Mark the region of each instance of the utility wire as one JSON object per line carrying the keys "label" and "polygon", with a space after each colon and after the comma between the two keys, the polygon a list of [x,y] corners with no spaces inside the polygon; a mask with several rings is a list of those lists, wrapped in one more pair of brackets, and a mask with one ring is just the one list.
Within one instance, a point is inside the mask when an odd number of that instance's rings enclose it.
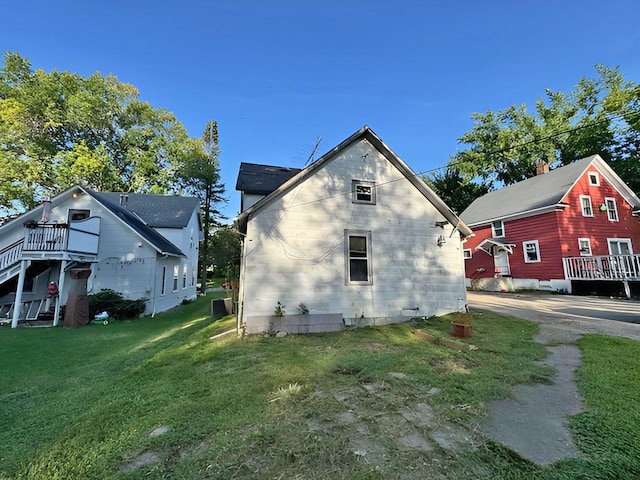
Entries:
{"label": "utility wire", "polygon": [[[494,155],[532,144],[540,143],[559,136],[599,125],[605,123],[610,122],[612,118],[607,118],[562,131],[540,138],[535,138],[531,140],[499,149],[487,152],[478,151],[478,153],[485,155]],[[310,201],[292,205],[279,210],[266,210],[262,213],[267,213],[284,210],[284,211],[299,207],[315,204],[337,197],[351,195],[353,191],[349,190],[350,191],[340,192]],[[433,172],[464,162],[464,160],[458,160],[435,168],[414,173],[412,177],[420,177]],[[609,115],[629,121],[631,117],[640,116],[640,111],[636,112],[632,112],[626,115],[622,113],[614,113]],[[376,189],[389,184],[406,179],[403,175],[402,177],[381,183],[376,183]]]}

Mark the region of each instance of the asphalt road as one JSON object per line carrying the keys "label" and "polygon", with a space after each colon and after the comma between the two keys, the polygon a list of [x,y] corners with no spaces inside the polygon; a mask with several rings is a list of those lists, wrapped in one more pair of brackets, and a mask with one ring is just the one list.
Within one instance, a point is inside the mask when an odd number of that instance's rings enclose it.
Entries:
{"label": "asphalt road", "polygon": [[468,294],[468,303],[471,311],[491,311],[535,321],[552,327],[560,332],[564,332],[568,335],[575,337],[588,333],[603,333],[609,335],[625,337],[640,340],[640,302],[631,300],[563,295],[529,294],[517,294],[486,292],[470,292]]}
{"label": "asphalt road", "polygon": [[582,411],[582,402],[574,380],[575,369],[579,367],[581,360],[581,350],[572,343],[586,333],[598,333],[640,340],[640,302],[616,299],[571,296],[567,295],[512,294],[481,292],[468,292],[468,302],[470,310],[481,314],[488,311],[531,320],[539,323],[539,330],[533,339],[545,346],[551,355],[542,362],[554,368],[556,373],[549,384],[519,385],[513,388],[513,398],[490,401],[490,414],[479,428],[483,434],[505,445],[523,457],[540,465],[547,465],[566,458],[581,456],[568,428],[569,417]]}

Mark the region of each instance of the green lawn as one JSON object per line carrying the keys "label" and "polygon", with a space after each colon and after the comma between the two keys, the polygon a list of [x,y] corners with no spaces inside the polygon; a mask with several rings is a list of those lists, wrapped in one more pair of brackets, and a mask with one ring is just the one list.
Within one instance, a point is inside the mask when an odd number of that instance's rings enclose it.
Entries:
{"label": "green lawn", "polygon": [[[478,348],[458,350],[422,340],[414,333],[418,329],[447,338],[449,327],[446,319],[307,336],[237,338],[234,334],[210,338],[235,326],[234,318],[209,318],[209,297],[155,317],[77,329],[0,329],[0,478],[23,479],[170,479],[413,478],[521,478],[558,479],[637,478],[640,451],[639,342],[590,335],[579,342],[585,362],[578,375],[587,410],[572,419],[572,427],[585,459],[564,461],[547,468],[536,467],[474,433],[490,399],[508,396],[511,384],[548,380],[551,372],[535,363],[547,354],[543,347],[531,340],[538,327],[530,322],[489,314],[475,315],[473,337],[464,341]],[[429,431],[434,437],[443,432],[451,445],[422,446],[410,432],[424,431],[414,412],[432,416],[440,431]]]}

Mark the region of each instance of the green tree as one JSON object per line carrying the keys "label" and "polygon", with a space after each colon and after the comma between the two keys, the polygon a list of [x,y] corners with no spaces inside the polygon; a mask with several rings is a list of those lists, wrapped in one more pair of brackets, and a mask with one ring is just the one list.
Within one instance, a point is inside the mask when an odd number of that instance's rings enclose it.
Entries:
{"label": "green tree", "polygon": [[450,165],[455,166],[465,180],[479,179],[486,181],[493,187],[500,183],[511,184],[535,175],[535,166],[538,161],[547,161],[553,168],[592,154],[600,154],[629,185],[637,191],[640,186],[638,161],[640,152],[640,87],[625,80],[619,69],[599,65],[595,67],[599,76],[595,79],[582,78],[573,90],[566,94],[547,89],[545,96],[536,101],[533,112],[528,111],[525,105],[512,105],[504,110],[473,114],[474,125],[471,130],[460,136],[459,142],[470,147],[451,156]]}
{"label": "green tree", "polygon": [[181,189],[175,180],[175,175],[190,144],[188,135],[181,123],[169,111],[154,108],[149,104],[138,99],[139,92],[132,85],[120,83],[114,75],[102,76],[98,71],[87,78],[67,71],[54,71],[32,70],[29,60],[14,52],[6,52],[0,72],[0,208],[10,211],[20,212],[35,206],[45,197],[55,194],[76,183],[100,190],[127,191],[161,193]]}
{"label": "green tree", "polygon": [[477,198],[489,192],[490,188],[489,183],[485,183],[467,180],[461,175],[459,170],[450,166],[442,173],[435,173],[430,176],[423,179],[453,211],[459,214],[463,211]]}
{"label": "green tree", "polygon": [[220,203],[227,202],[224,197],[225,187],[220,181],[220,169],[218,157],[219,151],[217,122],[213,120],[208,122],[201,138],[193,140],[181,166],[176,173],[182,185],[182,190],[186,193],[199,198],[202,206],[202,212],[204,239],[200,251],[201,279],[201,290],[206,292],[207,267],[212,264],[212,259],[209,255],[211,238],[215,227],[220,226],[220,221],[223,217],[217,207]]}
{"label": "green tree", "polygon": [[[216,276],[225,276],[230,271],[237,271],[240,264],[241,250],[241,236],[236,230],[229,226],[221,226],[215,230],[211,237],[210,250],[210,257],[211,261],[214,266],[214,271]],[[230,280],[237,280],[236,277]]]}

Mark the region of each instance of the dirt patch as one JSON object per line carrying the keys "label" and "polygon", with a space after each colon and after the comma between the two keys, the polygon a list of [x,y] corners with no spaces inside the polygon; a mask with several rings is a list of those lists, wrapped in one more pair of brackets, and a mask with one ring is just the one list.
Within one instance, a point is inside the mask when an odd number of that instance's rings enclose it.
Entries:
{"label": "dirt patch", "polygon": [[[429,397],[439,393],[439,389],[429,386],[420,401],[416,402],[402,396],[389,384],[382,382],[364,382],[358,387],[345,388],[331,392],[331,396],[345,408],[329,419],[306,419],[306,426],[311,431],[322,431],[346,436],[350,449],[357,460],[369,466],[383,470],[394,454],[409,455],[413,452],[430,452],[439,449],[458,453],[466,451],[473,451],[477,448],[471,433],[461,426],[449,422],[437,415],[426,401]],[[389,372],[389,376],[398,379],[408,378],[403,372]]]}
{"label": "dirt patch", "polygon": [[148,451],[142,453],[130,462],[124,465],[120,469],[120,473],[126,473],[134,471],[145,466],[153,464],[158,462],[162,459],[158,453],[152,451]]}

